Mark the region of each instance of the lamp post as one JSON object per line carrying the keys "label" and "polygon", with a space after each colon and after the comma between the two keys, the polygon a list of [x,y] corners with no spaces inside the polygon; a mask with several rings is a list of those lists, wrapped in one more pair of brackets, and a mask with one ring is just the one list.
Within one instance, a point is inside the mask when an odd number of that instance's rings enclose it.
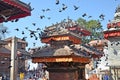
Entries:
{"label": "lamp post", "polygon": [[16,52],[17,54],[17,38],[15,37],[12,38],[12,42],[11,55],[11,62],[10,75],[10,80],[17,80],[17,60],[15,60],[16,55],[17,56]]}

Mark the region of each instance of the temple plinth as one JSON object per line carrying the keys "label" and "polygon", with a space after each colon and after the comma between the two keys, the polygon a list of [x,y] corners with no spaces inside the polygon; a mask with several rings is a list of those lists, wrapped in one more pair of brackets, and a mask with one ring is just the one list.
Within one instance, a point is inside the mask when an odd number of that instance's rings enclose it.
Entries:
{"label": "temple plinth", "polygon": [[42,33],[40,37],[42,43],[46,43],[46,45],[38,49],[32,56],[32,62],[37,63],[44,63],[46,65],[45,70],[48,70],[49,72],[49,79],[52,80],[85,80],[85,64],[87,64],[91,61],[91,57],[99,56],[99,53],[102,54],[96,50],[97,51],[93,51],[89,49],[91,48],[84,44],[82,45],[81,46],[82,42],[81,40],[83,36],[87,36],[91,34],[88,30],[82,27],[76,23],[70,20],[71,22],[68,21],[64,22],[58,23],[49,27],[46,27],[44,31]]}

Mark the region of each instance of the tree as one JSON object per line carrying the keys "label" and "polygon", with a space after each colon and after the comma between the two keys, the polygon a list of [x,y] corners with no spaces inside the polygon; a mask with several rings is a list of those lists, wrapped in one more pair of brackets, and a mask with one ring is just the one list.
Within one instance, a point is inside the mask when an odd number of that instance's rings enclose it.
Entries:
{"label": "tree", "polygon": [[86,37],[84,37],[82,41],[84,42],[82,43],[87,43],[92,40],[99,39],[103,39],[103,29],[101,24],[99,20],[92,20],[86,21],[85,19],[81,18],[80,17],[77,21],[79,25],[83,26],[85,28],[91,32],[91,35]]}

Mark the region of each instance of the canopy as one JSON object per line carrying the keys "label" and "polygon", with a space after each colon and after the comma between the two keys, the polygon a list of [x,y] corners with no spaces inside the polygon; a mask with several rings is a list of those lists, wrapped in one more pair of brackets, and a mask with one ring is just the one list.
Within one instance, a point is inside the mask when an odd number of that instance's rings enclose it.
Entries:
{"label": "canopy", "polygon": [[28,5],[24,3],[19,0],[0,0],[0,23],[7,21],[11,21],[12,20],[24,17],[32,15],[31,14],[31,7]]}

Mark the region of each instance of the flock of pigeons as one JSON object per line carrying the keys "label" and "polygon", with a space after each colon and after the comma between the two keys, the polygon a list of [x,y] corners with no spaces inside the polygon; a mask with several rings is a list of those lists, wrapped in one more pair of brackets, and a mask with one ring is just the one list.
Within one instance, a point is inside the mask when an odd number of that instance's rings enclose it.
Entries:
{"label": "flock of pigeons", "polygon": [[[27,27],[24,28],[29,32],[30,37],[29,35],[30,38],[35,38],[33,39],[37,40],[41,37],[41,33],[44,31],[40,28],[39,27],[34,30],[32,30]],[[13,29],[18,32],[22,32],[21,33],[24,37],[21,39],[25,40],[29,37],[28,36],[24,36],[24,35],[26,32],[27,31],[22,31],[18,28]],[[62,6],[63,7],[59,9],[59,12],[63,12],[64,11],[69,7],[63,3]],[[3,36],[5,33],[8,33],[7,28],[0,28],[0,32]],[[100,20],[104,21],[103,20],[105,19],[105,15],[104,14],[100,14],[99,16]],[[92,16],[88,16],[87,13],[83,13],[82,16],[83,18],[87,16],[89,17],[87,18],[92,18]],[[4,18],[5,22],[6,22],[9,17],[3,16],[5,15],[0,14],[0,16]],[[75,11],[79,9],[81,7],[74,5],[73,6],[73,7]],[[52,10],[48,8],[46,9],[42,9],[42,12],[46,12]],[[40,19],[44,19],[45,17],[45,15],[40,15],[39,17]],[[58,5],[60,4],[60,1],[58,0],[56,0],[55,4]],[[14,20],[10,22],[18,22],[19,20],[20,19],[16,19]],[[36,23],[32,23],[33,26],[36,26]],[[33,46],[37,45],[35,44],[37,43],[33,43]],[[52,17],[48,17],[49,21],[51,18]],[[30,10],[32,11],[35,9],[33,8]],[[109,59],[108,58],[107,56],[105,60]],[[7,67],[9,68],[12,66]],[[31,3],[27,4],[30,5],[30,4]],[[85,44],[84,46],[86,47]]]}
{"label": "flock of pigeons", "polygon": [[[40,37],[43,30],[40,28],[39,27],[33,30],[29,29],[29,27],[25,27],[25,30],[27,30],[29,32],[29,36],[31,38],[35,38],[33,39],[38,40]],[[23,38],[21,39],[25,40],[29,37],[27,36],[25,36],[23,35],[27,32],[26,31],[22,31],[18,28],[14,29],[15,31],[20,32],[21,32],[21,33],[23,36]],[[68,6],[66,4],[62,3],[62,6],[59,10],[59,12],[63,12],[63,11],[67,10]],[[83,19],[85,17],[92,18],[92,16],[90,16],[86,13],[83,13],[82,15]],[[99,17],[100,20],[104,20],[105,19],[105,15],[104,14],[100,14]],[[7,29],[2,29],[4,30],[0,30],[0,33],[3,34],[7,33],[8,32]],[[73,8],[75,11],[79,9],[80,7],[76,5],[73,5]],[[47,12],[52,10],[49,8],[45,9],[40,10],[43,12]],[[56,0],[55,3],[55,5],[60,5],[61,4],[60,0]],[[45,15],[40,15],[39,18],[42,19],[46,18]],[[0,14],[0,16],[2,16],[5,20],[6,21],[7,21],[7,17],[3,16],[5,15]],[[17,22],[20,20],[18,19],[14,20],[11,22]],[[32,23],[33,26],[36,26],[36,23]],[[48,19],[49,19],[50,21],[51,17],[47,17],[47,18]],[[32,8],[31,11],[34,11],[34,8]],[[34,47],[36,44],[37,43],[33,43]],[[28,5],[31,5],[31,3],[28,3]]]}

